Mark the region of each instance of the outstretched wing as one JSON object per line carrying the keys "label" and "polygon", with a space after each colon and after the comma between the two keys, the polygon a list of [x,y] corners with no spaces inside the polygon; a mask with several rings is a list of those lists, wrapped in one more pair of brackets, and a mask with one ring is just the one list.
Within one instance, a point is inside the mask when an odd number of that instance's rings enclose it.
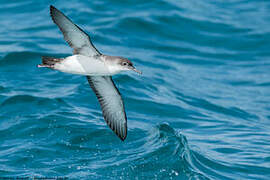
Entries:
{"label": "outstretched wing", "polygon": [[53,21],[59,28],[62,32],[64,36],[64,38],[67,42],[74,50],[74,54],[79,54],[83,55],[88,56],[100,55],[101,54],[94,46],[91,41],[90,37],[79,27],[75,24],[67,17],[60,11],[53,6],[50,6],[50,13]]}
{"label": "outstretched wing", "polygon": [[122,141],[124,141],[127,135],[127,119],[126,115],[122,98],[111,77],[112,76],[87,76],[88,81],[91,87],[95,93],[97,97],[101,107],[103,114],[103,116],[105,120],[108,125],[116,134]]}

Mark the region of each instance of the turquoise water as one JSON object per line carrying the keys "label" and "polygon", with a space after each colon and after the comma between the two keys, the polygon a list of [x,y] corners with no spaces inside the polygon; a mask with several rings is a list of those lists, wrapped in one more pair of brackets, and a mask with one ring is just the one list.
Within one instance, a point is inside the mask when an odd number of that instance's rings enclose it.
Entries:
{"label": "turquoise water", "polygon": [[25,0],[16,2],[1,1],[0,14],[0,177],[67,177],[71,179],[246,179],[270,179],[270,173],[270,1],[229,0],[224,2],[212,0],[201,1],[193,0],[158,0],[152,1],[136,0],[130,1],[118,0],[108,1],[91,0],[53,1],[53,5],[58,8],[91,35],[93,42],[100,51],[105,54],[124,56],[132,60],[137,68],[143,71],[142,77],[132,72],[114,76],[114,80],[122,95],[125,102],[128,121],[128,138],[123,142],[107,127],[103,119],[99,105],[95,96],[88,84],[85,77],[67,74],[47,69],[39,69],[35,66],[41,62],[41,55],[62,57],[72,54],[71,50],[64,41],[60,32],[49,17],[49,6],[51,2]]}

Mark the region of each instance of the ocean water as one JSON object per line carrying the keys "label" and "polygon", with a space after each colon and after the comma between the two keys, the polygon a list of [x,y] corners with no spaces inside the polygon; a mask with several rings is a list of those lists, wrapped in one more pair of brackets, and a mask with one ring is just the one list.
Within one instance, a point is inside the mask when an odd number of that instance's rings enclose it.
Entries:
{"label": "ocean water", "polygon": [[[29,1],[1,1],[0,15],[0,180],[4,177],[41,177],[79,179],[227,179],[235,180],[242,179],[270,179],[270,1],[258,0],[254,1],[240,0],[217,1],[213,0],[198,1],[194,0],[135,0],[131,1],[113,0]],[[142,76],[132,73],[125,73],[112,77],[124,98],[128,121],[128,138],[123,142],[108,128],[104,120],[96,97],[90,88],[85,77],[63,73],[46,69],[39,69],[35,66],[41,62],[41,56],[51,56],[62,57],[70,55],[72,51],[63,39],[62,35],[49,16],[49,4],[61,10],[90,35],[94,44],[102,53],[127,57],[143,72]]]}

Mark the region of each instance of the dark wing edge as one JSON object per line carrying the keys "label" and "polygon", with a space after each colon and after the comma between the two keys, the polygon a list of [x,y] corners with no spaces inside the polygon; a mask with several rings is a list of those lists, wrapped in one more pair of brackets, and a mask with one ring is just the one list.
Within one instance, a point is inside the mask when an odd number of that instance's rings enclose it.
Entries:
{"label": "dark wing edge", "polygon": [[[102,110],[103,116],[107,124],[122,141],[126,140],[127,134],[127,119],[123,101],[120,93],[113,81],[111,76],[86,76],[91,88],[92,88],[96,95]],[[106,88],[103,87],[106,86]]]}
{"label": "dark wing edge", "polygon": [[71,47],[74,49],[74,54],[78,54],[89,55],[93,56],[94,55],[101,55],[101,54],[92,43],[91,39],[88,34],[75,24],[66,16],[60,11],[56,8],[54,6],[50,5],[50,15],[53,21],[59,28],[63,34],[66,41],[69,45]]}

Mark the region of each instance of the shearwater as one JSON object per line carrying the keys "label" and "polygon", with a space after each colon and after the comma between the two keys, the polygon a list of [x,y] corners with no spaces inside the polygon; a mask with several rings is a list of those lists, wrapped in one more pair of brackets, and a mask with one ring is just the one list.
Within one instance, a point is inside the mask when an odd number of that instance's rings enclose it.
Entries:
{"label": "shearwater", "polygon": [[88,34],[75,24],[66,16],[60,11],[53,6],[50,6],[50,14],[54,23],[57,25],[63,34],[66,41],[73,50],[74,55],[64,58],[42,57],[42,64],[38,65],[38,67],[44,67],[68,73],[86,75],[88,82],[98,98],[103,114],[105,120],[108,125],[123,142],[127,135],[127,119],[122,98],[120,93],[113,81],[111,76],[123,71],[131,70],[141,74],[133,65],[131,61],[125,58],[117,56],[110,56],[102,54],[94,47]]}

